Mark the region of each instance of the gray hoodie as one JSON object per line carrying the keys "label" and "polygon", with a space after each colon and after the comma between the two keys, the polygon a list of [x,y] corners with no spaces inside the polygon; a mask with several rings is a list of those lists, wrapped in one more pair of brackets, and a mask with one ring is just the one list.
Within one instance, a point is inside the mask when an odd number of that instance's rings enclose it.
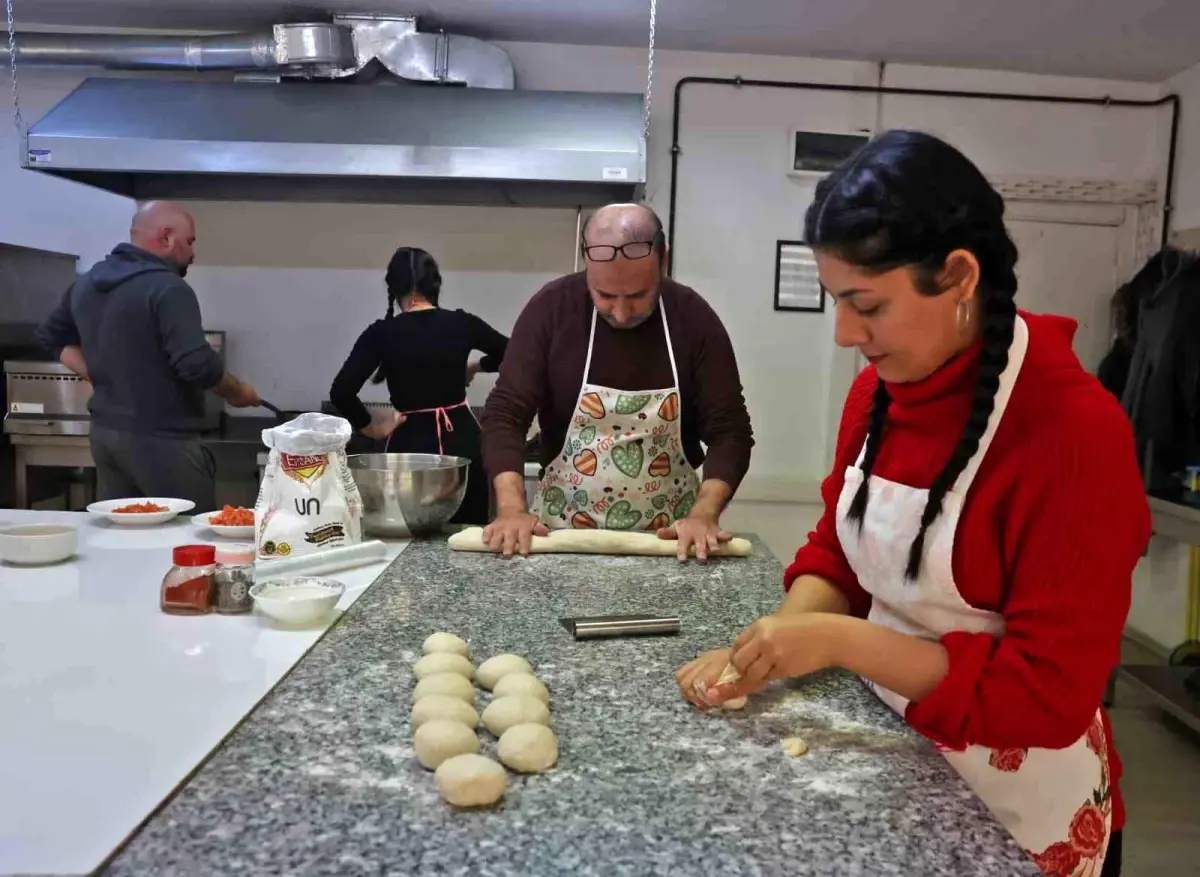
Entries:
{"label": "gray hoodie", "polygon": [[204,414],[205,391],[215,386],[224,374],[220,360],[204,338],[197,297],[172,263],[130,244],[120,244],[106,258],[78,277],[37,333],[40,343],[57,358],[65,346],[80,345],[94,389],[89,408],[96,425],[127,432],[163,436],[189,436],[199,432]]}

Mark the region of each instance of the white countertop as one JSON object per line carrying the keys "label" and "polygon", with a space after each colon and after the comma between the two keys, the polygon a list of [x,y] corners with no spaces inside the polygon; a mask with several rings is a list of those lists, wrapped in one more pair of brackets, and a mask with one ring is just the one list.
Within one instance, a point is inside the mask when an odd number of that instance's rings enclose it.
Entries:
{"label": "white countertop", "polygon": [[[0,873],[85,874],[97,868],[190,773],[319,639],[327,627],[300,631],[276,629],[257,615],[182,617],[159,611],[159,588],[174,546],[214,540],[183,519],[149,529],[118,527],[82,514],[0,510],[0,523],[69,523],[79,528],[79,554],[74,560],[48,568],[20,568],[0,564]],[[347,585],[338,610],[349,608],[407,543],[388,543],[388,561],[328,576]]]}

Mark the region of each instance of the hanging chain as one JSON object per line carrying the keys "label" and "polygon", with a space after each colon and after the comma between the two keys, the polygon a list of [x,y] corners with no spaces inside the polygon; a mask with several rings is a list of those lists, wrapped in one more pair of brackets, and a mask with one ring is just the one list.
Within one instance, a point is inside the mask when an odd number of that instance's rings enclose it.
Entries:
{"label": "hanging chain", "polygon": [[19,137],[24,134],[25,125],[20,106],[19,97],[17,71],[17,48],[14,17],[14,0],[5,0],[6,8],[6,19],[12,95],[12,99],[14,111],[14,122]]}
{"label": "hanging chain", "polygon": [[645,140],[649,140],[654,71],[655,49],[657,18],[657,0],[650,0],[650,17],[647,80],[644,103],[643,135]]}

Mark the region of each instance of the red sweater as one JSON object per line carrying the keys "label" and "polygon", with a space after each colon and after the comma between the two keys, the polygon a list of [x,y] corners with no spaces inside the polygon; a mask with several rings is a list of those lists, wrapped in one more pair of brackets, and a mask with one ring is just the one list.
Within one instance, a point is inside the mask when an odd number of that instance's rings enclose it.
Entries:
{"label": "red sweater", "polygon": [[[972,743],[993,748],[1063,748],[1081,738],[1100,704],[1110,673],[1118,662],[1121,636],[1130,605],[1132,571],[1150,539],[1151,519],[1136,461],[1131,426],[1116,400],[1081,367],[1070,346],[1076,323],[1065,318],[1022,314],[1031,330],[1028,352],[997,434],[969,491],[954,542],[953,573],[962,598],[972,606],[1001,613],[1007,625],[1004,637],[953,631],[941,639],[949,654],[949,674],[928,697],[908,707],[905,719],[924,736],[956,749]],[[922,489],[930,486],[957,443],[970,409],[980,350],[978,345],[920,383],[888,386],[893,399],[873,475]],[[811,574],[830,581],[848,597],[854,614],[864,617],[871,606],[840,546],[834,519],[845,468],[854,464],[865,439],[877,372],[870,366],[855,380],[844,409],[833,472],[822,484],[825,513],[786,573],[785,589],[800,575]],[[1116,787],[1121,770],[1107,722],[1114,802],[1113,829],[1122,827],[1125,813]]]}

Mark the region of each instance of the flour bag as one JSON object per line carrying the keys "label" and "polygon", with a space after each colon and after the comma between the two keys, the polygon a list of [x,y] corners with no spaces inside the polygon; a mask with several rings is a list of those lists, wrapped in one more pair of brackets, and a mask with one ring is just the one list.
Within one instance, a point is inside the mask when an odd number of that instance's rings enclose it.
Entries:
{"label": "flour bag", "polygon": [[360,542],[363,508],[360,494],[349,469],[345,449],[353,431],[349,422],[339,417],[307,412],[289,422],[262,432],[262,438],[270,453],[255,507],[256,546],[259,559],[300,556]]}

